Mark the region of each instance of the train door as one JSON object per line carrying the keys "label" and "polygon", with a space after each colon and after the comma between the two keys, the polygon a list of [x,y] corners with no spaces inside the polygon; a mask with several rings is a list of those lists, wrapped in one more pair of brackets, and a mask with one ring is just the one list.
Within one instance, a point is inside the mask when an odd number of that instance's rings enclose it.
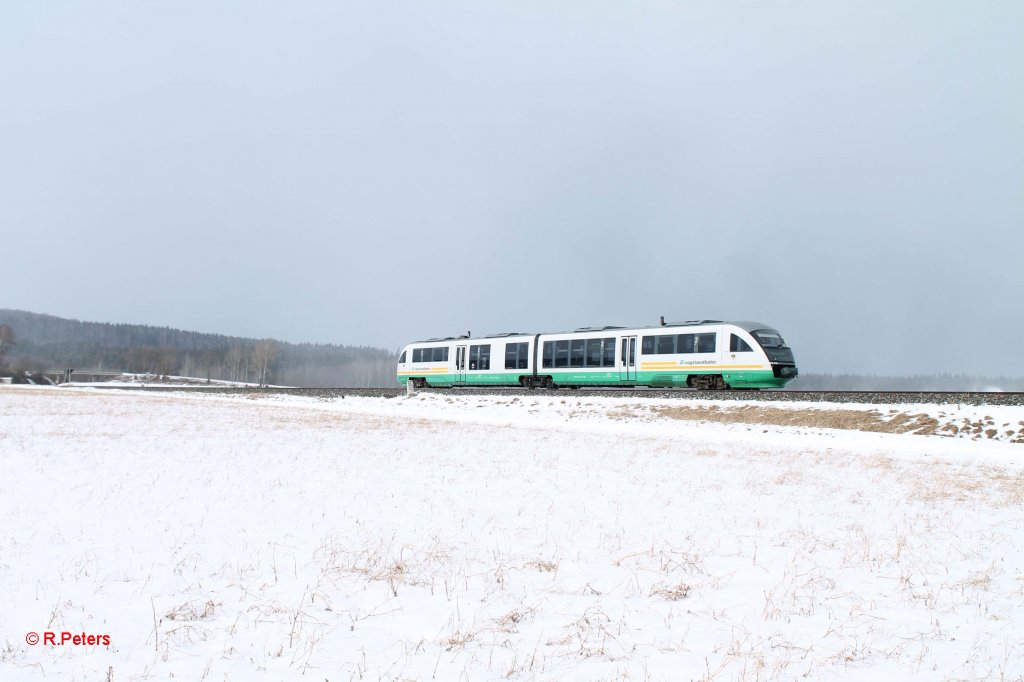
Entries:
{"label": "train door", "polygon": [[758,369],[764,366],[760,355],[751,344],[733,332],[726,330],[722,337],[728,338],[728,354],[723,352],[722,365],[726,366],[733,373],[744,370]]}
{"label": "train door", "polygon": [[627,381],[634,381],[637,379],[636,362],[637,336],[625,336],[620,338],[621,349],[620,350],[620,380]]}
{"label": "train door", "polygon": [[466,378],[467,352],[467,345],[460,345],[456,347],[455,362],[456,383],[461,384],[465,382]]}

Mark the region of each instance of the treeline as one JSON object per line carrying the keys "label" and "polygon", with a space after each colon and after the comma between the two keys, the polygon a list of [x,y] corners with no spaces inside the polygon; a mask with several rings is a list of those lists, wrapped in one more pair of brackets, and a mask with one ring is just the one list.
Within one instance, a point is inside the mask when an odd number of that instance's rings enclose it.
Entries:
{"label": "treeline", "polygon": [[946,374],[935,375],[887,376],[847,374],[801,374],[799,378],[788,385],[790,390],[879,391],[1006,391],[1011,392],[1024,391],[1024,379],[1004,377],[979,377],[962,374]]}
{"label": "treeline", "polygon": [[13,340],[7,349],[6,365],[9,372],[36,372],[64,368],[107,370],[298,386],[329,386],[374,387],[395,385],[395,352],[386,349],[325,344],[295,344],[265,339],[261,340],[179,330],[166,327],[86,322],[21,311],[0,309],[0,325],[6,325],[13,333]]}

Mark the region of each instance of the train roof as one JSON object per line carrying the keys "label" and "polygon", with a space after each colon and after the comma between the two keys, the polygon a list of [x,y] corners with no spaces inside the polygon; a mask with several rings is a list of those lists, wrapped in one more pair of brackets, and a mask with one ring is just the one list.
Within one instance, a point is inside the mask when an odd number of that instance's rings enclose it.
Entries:
{"label": "train roof", "polygon": [[531,337],[537,334],[529,332],[503,332],[501,333],[491,334],[483,336],[473,336],[465,335],[433,338],[411,342],[409,345],[428,343],[434,343],[452,341],[481,340],[486,339],[506,338],[519,337]]}
{"label": "train roof", "polygon": [[761,322],[753,321],[732,321],[728,323],[741,328],[746,331],[751,332],[757,330],[763,330],[765,329],[774,330],[775,327]]}
{"label": "train roof", "polygon": [[704,319],[702,320],[694,320],[667,322],[663,324],[640,326],[605,326],[583,327],[571,331],[549,332],[543,332],[547,334],[566,334],[592,332],[611,330],[651,330],[680,327],[687,327],[711,325],[731,325],[736,326],[748,332],[763,329],[775,329],[771,326],[763,323],[754,321],[731,321]]}
{"label": "train roof", "polygon": [[[633,326],[634,327],[610,325],[586,327],[581,327],[571,331],[551,332],[538,332],[543,335],[552,334],[569,334],[621,330],[648,330],[721,324],[732,325],[749,332],[765,329],[774,329],[774,327],[757,321],[691,320],[686,321],[667,322],[663,325]],[[504,332],[475,337],[466,335],[438,338],[434,338],[412,342],[413,344],[445,342],[450,341],[491,339],[530,336],[534,336],[538,333],[530,332]]]}

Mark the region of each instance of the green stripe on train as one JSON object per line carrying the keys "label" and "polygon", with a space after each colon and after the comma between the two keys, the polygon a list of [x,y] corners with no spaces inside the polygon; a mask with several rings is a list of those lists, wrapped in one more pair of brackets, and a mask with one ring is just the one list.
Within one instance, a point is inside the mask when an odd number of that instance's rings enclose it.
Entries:
{"label": "green stripe on train", "polygon": [[[549,371],[557,385],[602,386],[625,386],[634,385],[662,387],[686,387],[689,374],[719,374],[715,371],[695,372],[641,371],[636,373],[636,379],[624,380],[621,373],[617,370],[608,372],[595,371],[583,372],[565,372]],[[471,373],[460,376],[453,374],[437,375],[423,374],[430,386],[500,386],[519,385],[519,378],[525,374],[521,372],[499,372]],[[726,383],[735,388],[781,388],[789,382],[792,378],[776,378],[771,370],[746,370],[721,373]],[[408,376],[398,376],[398,382],[404,386],[407,382]],[[542,370],[541,375],[549,374]]]}

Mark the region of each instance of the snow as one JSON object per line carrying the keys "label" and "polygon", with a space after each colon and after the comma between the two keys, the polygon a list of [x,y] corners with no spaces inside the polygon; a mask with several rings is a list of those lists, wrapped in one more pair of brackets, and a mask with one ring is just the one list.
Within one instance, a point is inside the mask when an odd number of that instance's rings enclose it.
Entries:
{"label": "snow", "polygon": [[[418,395],[393,399],[258,397],[2,386],[0,392],[0,680],[362,680],[1013,679],[1024,676],[1024,446],[1001,438],[955,437],[672,418],[672,403],[574,395],[556,398]],[[886,416],[927,413],[942,424],[989,420],[1003,429],[1024,421],[1024,408],[951,406],[838,406],[785,404],[785,411],[877,410]],[[32,630],[110,635],[110,646],[30,646],[24,636]],[[704,400],[702,407],[723,411],[737,407]]]}

